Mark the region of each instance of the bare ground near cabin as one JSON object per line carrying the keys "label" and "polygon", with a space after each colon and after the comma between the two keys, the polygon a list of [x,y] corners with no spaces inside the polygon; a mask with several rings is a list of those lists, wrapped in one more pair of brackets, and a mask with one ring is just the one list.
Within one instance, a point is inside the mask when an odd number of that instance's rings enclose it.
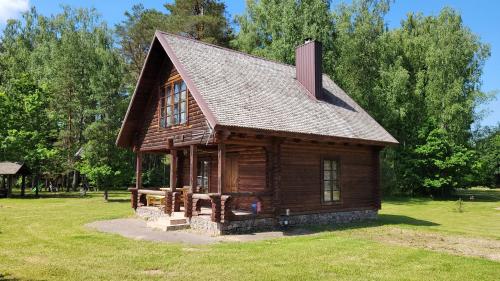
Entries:
{"label": "bare ground near cabin", "polygon": [[443,252],[459,255],[473,257],[478,257],[500,262],[500,240],[484,238],[475,238],[463,236],[450,235],[406,229],[394,227],[381,227],[374,229],[367,229],[363,230],[359,229],[349,234],[355,237],[360,237],[394,245],[426,249],[434,251]]}

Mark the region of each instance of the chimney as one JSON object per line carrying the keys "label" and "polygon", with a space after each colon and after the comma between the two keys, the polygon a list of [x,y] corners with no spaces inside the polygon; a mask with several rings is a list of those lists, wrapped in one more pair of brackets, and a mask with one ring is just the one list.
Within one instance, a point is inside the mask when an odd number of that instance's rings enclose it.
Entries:
{"label": "chimney", "polygon": [[296,77],[299,82],[314,96],[318,99],[321,98],[322,92],[322,48],[321,43],[313,40],[307,39],[304,44],[297,47],[296,50]]}

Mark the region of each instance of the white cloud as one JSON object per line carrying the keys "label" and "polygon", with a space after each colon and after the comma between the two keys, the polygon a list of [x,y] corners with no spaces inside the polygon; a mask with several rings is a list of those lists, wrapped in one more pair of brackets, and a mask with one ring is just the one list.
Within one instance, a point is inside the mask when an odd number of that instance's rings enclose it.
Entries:
{"label": "white cloud", "polygon": [[5,23],[8,19],[17,18],[21,12],[23,12],[29,9],[29,0],[0,0],[0,24],[1,24]]}

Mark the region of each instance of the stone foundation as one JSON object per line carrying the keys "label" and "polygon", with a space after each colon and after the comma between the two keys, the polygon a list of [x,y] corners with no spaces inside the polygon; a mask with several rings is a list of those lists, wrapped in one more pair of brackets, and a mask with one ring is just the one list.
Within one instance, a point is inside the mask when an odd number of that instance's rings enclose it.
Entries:
{"label": "stone foundation", "polygon": [[288,217],[282,216],[280,219],[280,224],[284,225],[286,219],[288,221],[288,225],[292,226],[299,225],[319,225],[340,224],[363,221],[369,220],[373,220],[377,219],[378,210],[360,210],[358,211],[349,211],[326,213],[309,214],[299,215],[292,215]]}
{"label": "stone foundation", "polygon": [[313,225],[324,225],[341,224],[364,221],[377,219],[378,210],[361,210],[357,211],[350,211],[326,213],[306,214],[300,215],[282,216],[278,219],[274,218],[259,218],[236,221],[232,221],[224,224],[212,222],[209,217],[192,217],[191,222],[191,228],[212,235],[233,234],[275,230],[286,225],[290,226]]}
{"label": "stone foundation", "polygon": [[220,223],[212,222],[210,216],[193,216],[190,220],[190,228],[196,231],[206,233],[210,235],[221,235],[222,233],[221,225]]}
{"label": "stone foundation", "polygon": [[[326,213],[303,214],[299,215],[281,216],[278,218],[257,218],[238,221],[232,221],[223,224],[210,221],[210,216],[194,216],[189,220],[190,228],[196,231],[202,232],[211,235],[215,235],[232,234],[274,230],[284,226],[319,225],[331,225],[373,220],[377,219],[378,210],[359,210],[355,211],[346,211]],[[166,215],[159,208],[153,207],[141,207],[136,210],[136,216],[149,221],[154,221]]]}
{"label": "stone foundation", "polygon": [[158,220],[161,217],[165,216],[164,212],[159,208],[157,207],[150,207],[144,206],[142,207],[138,207],[135,212],[136,216],[145,220],[152,221]]}

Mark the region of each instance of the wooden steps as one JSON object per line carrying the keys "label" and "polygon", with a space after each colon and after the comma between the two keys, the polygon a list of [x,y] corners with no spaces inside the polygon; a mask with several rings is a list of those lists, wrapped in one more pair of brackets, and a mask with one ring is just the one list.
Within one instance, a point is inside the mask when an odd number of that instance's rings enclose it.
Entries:
{"label": "wooden steps", "polygon": [[174,212],[171,216],[165,215],[160,217],[155,220],[151,220],[147,222],[147,226],[156,229],[164,231],[172,231],[186,229],[190,228],[190,225],[188,221],[184,216],[183,212]]}

